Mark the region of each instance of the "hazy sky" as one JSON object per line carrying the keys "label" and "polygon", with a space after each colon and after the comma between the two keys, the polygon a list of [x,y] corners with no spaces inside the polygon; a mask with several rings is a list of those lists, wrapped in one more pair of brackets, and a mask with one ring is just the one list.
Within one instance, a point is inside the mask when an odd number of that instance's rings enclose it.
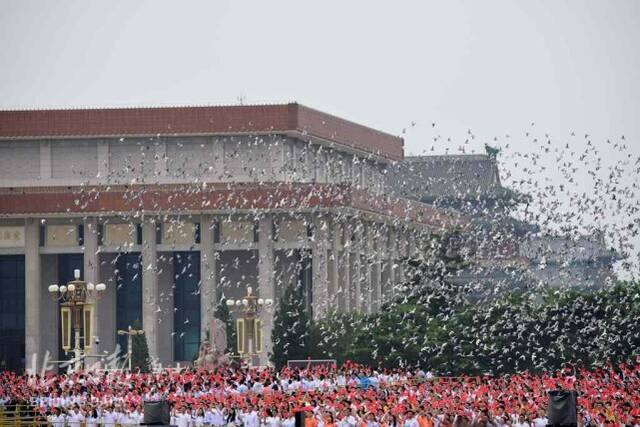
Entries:
{"label": "hazy sky", "polygon": [[406,130],[407,149],[416,153],[424,149],[432,133],[430,124],[435,121],[443,132],[454,137],[470,128],[483,137],[519,132],[531,123],[558,133],[572,129],[606,135],[640,135],[640,1],[393,1],[155,1],[50,1],[0,0],[0,108],[235,103],[240,95],[248,102],[272,102],[294,100],[398,135],[415,120],[416,128]]}
{"label": "hazy sky", "polygon": [[[265,102],[295,101],[404,137],[408,153],[429,153],[482,151],[484,141],[503,147],[507,173],[527,177],[520,167],[513,167],[515,154],[536,149],[531,135],[545,135],[561,148],[574,131],[572,149],[590,139],[610,166],[640,152],[640,1],[513,1],[297,1],[54,1],[0,0],[0,108],[217,104]],[[607,137],[618,142],[625,135],[626,150],[614,150],[604,142]],[[555,155],[546,161],[551,182],[556,179],[553,166]],[[465,145],[470,130],[474,137]]]}

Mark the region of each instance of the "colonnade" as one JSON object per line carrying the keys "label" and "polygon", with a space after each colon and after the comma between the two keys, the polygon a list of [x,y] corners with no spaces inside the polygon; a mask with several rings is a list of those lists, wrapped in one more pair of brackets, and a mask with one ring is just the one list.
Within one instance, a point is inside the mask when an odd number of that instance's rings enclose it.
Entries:
{"label": "colonnade", "polygon": [[[226,250],[247,250],[256,252],[257,276],[254,288],[261,298],[277,299],[277,288],[287,284],[276,283],[276,251],[300,249],[311,255],[313,319],[320,319],[331,311],[372,313],[396,294],[398,284],[403,282],[405,271],[401,261],[420,247],[420,230],[399,226],[387,218],[376,218],[363,215],[348,215],[330,212],[298,214],[294,218],[304,221],[309,231],[294,241],[283,241],[274,235],[274,223],[288,216],[269,212],[257,216],[255,238],[247,242],[230,242],[219,237],[220,215],[208,214],[189,217],[189,221],[199,223],[199,239],[187,248],[170,246],[166,242],[158,243],[158,217],[147,217],[141,221],[141,240],[127,249],[140,252],[142,283],[142,319],[150,355],[166,363],[175,362],[166,342],[172,340],[170,336],[164,336],[172,330],[172,293],[174,275],[163,254],[173,249],[199,252],[200,288],[200,339],[204,337],[222,293],[220,259]],[[51,332],[57,333],[57,310],[48,306],[55,303],[47,296],[47,286],[56,279],[43,268],[43,261],[40,222],[37,218],[25,219],[25,285],[26,309],[25,324],[27,365],[32,354],[42,355],[47,350],[55,354],[57,340],[50,337]],[[115,343],[115,286],[113,261],[116,249],[101,245],[99,220],[95,218],[82,219],[83,231],[82,247],[78,249],[83,255],[84,280],[95,283],[106,282],[108,287],[105,297],[96,303],[93,319],[96,333],[101,336],[103,351]],[[270,351],[274,308],[261,310],[263,346],[260,362],[267,365]],[[225,295],[236,298],[243,295]]]}

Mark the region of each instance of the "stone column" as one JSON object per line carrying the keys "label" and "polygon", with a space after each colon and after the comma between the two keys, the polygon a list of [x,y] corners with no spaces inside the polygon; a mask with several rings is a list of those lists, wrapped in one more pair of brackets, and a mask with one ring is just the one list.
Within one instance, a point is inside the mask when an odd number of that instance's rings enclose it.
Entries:
{"label": "stone column", "polygon": [[[214,237],[213,233],[214,219],[211,215],[202,215],[200,225],[200,264],[201,274],[200,293],[201,315],[201,330],[200,334],[201,342],[206,338],[206,331],[210,328],[211,322],[214,317],[216,305],[218,304],[216,267],[217,263],[214,248]],[[209,331],[212,340],[216,331]]]}
{"label": "stone column", "polygon": [[[96,284],[100,282],[100,258],[98,252],[99,248],[98,241],[98,226],[96,218],[87,218],[84,222],[84,254],[83,258],[84,262],[84,280],[88,283]],[[102,323],[100,320],[100,311],[104,305],[100,300],[93,302],[92,334],[99,337],[98,326]],[[91,337],[86,337],[86,339],[91,340],[91,348],[93,354],[102,353],[101,348],[95,344],[93,336]],[[96,360],[89,360],[89,363],[94,363]]]}
{"label": "stone column", "polygon": [[341,242],[340,244],[341,237],[339,225],[334,217],[331,222],[331,235],[330,239],[331,255],[331,260],[329,272],[328,271],[330,284],[328,298],[329,310],[337,310],[339,306],[338,302],[339,300],[337,296],[339,291],[339,270],[340,256]]}
{"label": "stone column", "polygon": [[115,253],[105,253],[101,255],[101,259],[104,263],[100,269],[100,282],[105,283],[106,289],[100,300],[100,320],[95,329],[100,338],[101,343],[98,347],[99,352],[107,351],[110,353],[114,352],[116,348],[117,326],[116,320],[117,294],[116,266],[115,260],[118,255]]}
{"label": "stone column", "polygon": [[391,299],[393,282],[390,241],[390,226],[386,223],[381,226],[380,231],[381,235],[379,241],[380,247],[378,251],[381,258],[380,262],[381,268],[381,293],[380,306]]}
{"label": "stone column", "polygon": [[372,281],[372,258],[373,254],[370,233],[371,223],[363,223],[362,240],[362,244],[363,252],[361,257],[362,261],[363,287],[362,291],[363,297],[363,312],[368,313],[372,313],[372,288],[373,290]]}
{"label": "stone column", "polygon": [[391,298],[394,298],[397,292],[397,287],[399,283],[399,276],[398,253],[397,231],[394,225],[390,225],[389,238],[389,257],[390,279],[391,292],[390,293]]}
{"label": "stone column", "polygon": [[157,314],[156,333],[158,340],[157,347],[158,351],[157,356],[160,362],[165,366],[175,363],[174,344],[174,336],[171,334],[176,331],[174,323],[174,314],[175,302],[174,298],[175,276],[174,261],[176,256],[174,252],[160,252],[157,256],[157,282],[158,296],[157,303],[160,310]]}
{"label": "stone column", "polygon": [[405,279],[406,265],[406,237],[403,229],[399,227],[396,231],[396,236],[397,240],[396,247],[396,251],[398,259],[398,270],[397,275],[399,284],[404,283]]}
{"label": "stone column", "polygon": [[314,226],[314,231],[312,245],[313,299],[312,304],[314,321],[323,318],[327,313],[329,306],[327,252],[328,230],[328,224],[325,218],[319,216],[313,218]]}
{"label": "stone column", "polygon": [[378,262],[380,273],[378,308],[382,305],[385,300],[385,297],[387,289],[387,273],[386,269],[387,245],[387,241],[385,231],[386,228],[384,224],[378,224],[377,228],[376,247],[376,253],[378,257]]}
{"label": "stone column", "polygon": [[381,267],[380,242],[381,238],[379,225],[373,223],[370,229],[370,234],[369,238],[372,239],[372,244],[373,250],[372,261],[373,261],[371,273],[372,277],[371,283],[372,287],[372,311],[377,311],[381,305],[382,293]]}
{"label": "stone column", "polygon": [[[42,362],[41,345],[41,292],[43,292],[40,273],[41,267],[39,248],[39,223],[37,219],[33,218],[27,218],[25,224],[25,354],[26,368],[30,369],[35,367],[39,371]],[[31,366],[34,362],[34,355],[36,366]]]}
{"label": "stone column", "polygon": [[[258,254],[259,258],[258,271],[258,288],[259,296],[264,299],[274,299],[274,244],[272,236],[273,224],[273,219],[271,215],[267,215],[259,220]],[[262,322],[262,330],[263,350],[259,357],[261,366],[269,364],[269,354],[271,353],[272,345],[271,338],[273,326],[274,307],[269,308],[263,307],[260,314]]]}
{"label": "stone column", "polygon": [[351,310],[350,303],[351,281],[350,258],[351,243],[349,233],[349,224],[346,220],[341,227],[342,243],[342,250],[340,263],[341,271],[341,285],[339,295],[339,297],[342,302],[340,306],[343,311],[348,313]]}
{"label": "stone column", "polygon": [[[142,270],[143,326],[149,350],[149,354],[152,359],[157,360],[159,356],[159,338],[158,334],[159,312],[159,296],[157,266],[157,253],[156,224],[152,220],[146,219],[142,225]],[[165,339],[170,339],[170,337],[165,337]]]}
{"label": "stone column", "polygon": [[51,298],[48,291],[49,284],[58,284],[58,254],[49,254],[47,255],[40,255],[40,281],[41,285],[40,310],[40,352],[41,356],[39,359],[38,368],[41,368],[47,352],[49,353],[48,360],[58,360],[58,341],[60,332],[59,327],[59,317],[60,309],[57,301]]}
{"label": "stone column", "polygon": [[355,260],[354,261],[353,284],[355,296],[353,310],[360,312],[363,308],[362,287],[362,259],[363,247],[362,249],[363,241],[363,229],[362,224],[358,221],[355,232],[356,234],[354,253]]}

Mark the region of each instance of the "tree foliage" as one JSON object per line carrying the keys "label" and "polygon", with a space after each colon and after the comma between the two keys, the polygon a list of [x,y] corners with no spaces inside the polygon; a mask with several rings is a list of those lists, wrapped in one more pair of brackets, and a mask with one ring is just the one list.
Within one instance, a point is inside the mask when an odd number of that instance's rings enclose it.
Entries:
{"label": "tree foliage", "polygon": [[287,360],[306,359],[310,354],[310,331],[311,327],[309,318],[306,310],[302,287],[301,286],[292,284],[287,287],[283,296],[277,308],[274,318],[274,324],[272,334],[272,340],[273,346],[270,358],[277,370],[286,364]]}
{"label": "tree foliage", "polygon": [[[132,337],[132,352],[131,357],[132,369],[139,369],[141,372],[146,373],[151,371],[151,363],[146,336],[146,334],[139,334]],[[136,322],[133,327],[135,329],[143,329],[139,322]]]}
{"label": "tree foliage", "polygon": [[621,283],[614,287],[595,292],[564,291],[556,289],[516,290],[492,300],[475,300],[471,291],[434,279],[432,275],[410,289],[404,294],[378,312],[370,315],[334,314],[313,326],[314,356],[334,357],[339,361],[350,360],[374,366],[382,365],[386,367],[413,366],[429,367],[443,374],[471,374],[492,373],[496,374],[557,369],[568,363],[590,366],[632,359],[640,353],[640,283]]}

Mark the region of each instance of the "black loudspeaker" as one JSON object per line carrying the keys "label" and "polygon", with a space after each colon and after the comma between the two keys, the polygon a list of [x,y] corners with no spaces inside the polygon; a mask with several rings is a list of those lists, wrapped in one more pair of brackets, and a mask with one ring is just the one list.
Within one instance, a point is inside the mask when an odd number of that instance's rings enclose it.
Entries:
{"label": "black loudspeaker", "polygon": [[548,391],[549,403],[547,414],[549,425],[554,426],[577,426],[577,395],[575,391],[558,390]]}
{"label": "black loudspeaker", "polygon": [[303,411],[298,411],[294,413],[295,423],[295,427],[304,427],[305,416],[305,412]]}
{"label": "black loudspeaker", "polygon": [[158,401],[144,401],[143,412],[143,425],[170,425],[170,410],[168,402],[165,400],[160,400]]}

